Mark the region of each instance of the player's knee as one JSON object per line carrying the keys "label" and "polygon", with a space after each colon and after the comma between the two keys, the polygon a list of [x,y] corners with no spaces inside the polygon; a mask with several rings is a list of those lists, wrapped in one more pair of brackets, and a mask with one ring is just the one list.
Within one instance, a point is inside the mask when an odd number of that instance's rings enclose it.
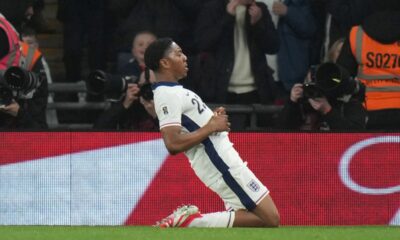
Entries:
{"label": "player's knee", "polygon": [[265,225],[265,227],[279,227],[280,223],[280,216],[278,212],[274,212],[274,213],[268,215],[268,216],[265,221],[264,219]]}
{"label": "player's knee", "polygon": [[270,227],[279,227],[280,223],[280,217],[279,213],[274,214],[271,218],[271,223]]}

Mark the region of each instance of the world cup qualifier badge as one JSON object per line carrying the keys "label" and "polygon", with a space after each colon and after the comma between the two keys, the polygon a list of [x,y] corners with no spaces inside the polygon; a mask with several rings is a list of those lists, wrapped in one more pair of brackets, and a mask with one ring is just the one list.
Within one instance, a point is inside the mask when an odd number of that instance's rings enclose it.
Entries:
{"label": "world cup qualifier badge", "polygon": [[260,186],[259,185],[255,180],[251,180],[247,185],[247,186],[250,190],[254,192],[258,192],[260,190]]}

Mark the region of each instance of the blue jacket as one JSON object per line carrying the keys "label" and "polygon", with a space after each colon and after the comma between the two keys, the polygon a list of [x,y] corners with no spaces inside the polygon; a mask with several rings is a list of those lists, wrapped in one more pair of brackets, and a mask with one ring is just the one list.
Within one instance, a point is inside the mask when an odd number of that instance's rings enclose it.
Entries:
{"label": "blue jacket", "polygon": [[310,63],[310,56],[311,40],[317,29],[316,22],[311,12],[310,5],[308,0],[285,0],[283,3],[287,5],[288,9],[287,15],[280,18],[278,24],[278,31],[281,43],[280,50],[278,53],[278,78],[283,84],[286,90],[289,91],[295,83],[302,83],[308,71]]}

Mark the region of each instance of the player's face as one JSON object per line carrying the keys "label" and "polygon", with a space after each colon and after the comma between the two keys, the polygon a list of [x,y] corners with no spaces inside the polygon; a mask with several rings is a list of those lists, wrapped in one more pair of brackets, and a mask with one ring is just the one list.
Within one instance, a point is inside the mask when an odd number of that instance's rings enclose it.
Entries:
{"label": "player's face", "polygon": [[170,69],[174,74],[177,79],[181,79],[185,77],[186,77],[188,71],[187,58],[185,54],[183,53],[181,48],[174,42],[175,43],[172,43],[171,47],[167,53],[166,59],[168,59],[170,63]]}

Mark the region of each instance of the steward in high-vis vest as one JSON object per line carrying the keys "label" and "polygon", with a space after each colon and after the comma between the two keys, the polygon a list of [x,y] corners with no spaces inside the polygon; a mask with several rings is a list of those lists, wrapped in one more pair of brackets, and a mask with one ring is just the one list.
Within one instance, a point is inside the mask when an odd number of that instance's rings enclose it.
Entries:
{"label": "steward in high-vis vest", "polygon": [[400,109],[400,40],[397,40],[391,43],[384,44],[375,40],[366,34],[362,27],[363,26],[356,26],[351,29],[350,36],[350,41],[352,52],[359,64],[357,76],[358,80],[364,83],[366,87],[366,93],[365,106],[368,111],[387,109]]}
{"label": "steward in high-vis vest", "polygon": [[[38,49],[31,47],[27,44],[20,41],[19,36],[12,24],[0,14],[0,74],[1,78],[0,83],[0,129],[47,129],[46,116],[46,112],[48,92],[46,77],[41,59],[42,55]],[[31,74],[29,76],[35,79],[35,81],[31,80],[30,83],[36,83],[20,91],[15,91],[11,94],[12,100],[9,100],[9,93],[12,89],[8,83],[5,83],[5,73],[11,67],[18,67],[27,71]]]}
{"label": "steward in high-vis vest", "polygon": [[8,67],[13,66],[18,66],[21,53],[20,52],[19,35],[15,29],[11,24],[11,23],[6,20],[3,15],[0,14],[0,27],[5,35],[5,39],[3,34],[0,46],[0,70],[5,71]]}
{"label": "steward in high-vis vest", "polygon": [[367,129],[382,130],[400,130],[400,1],[395,1],[388,1],[391,5],[387,5],[390,10],[379,11],[371,15],[365,19],[362,25],[353,27],[350,32],[349,38],[344,44],[337,63],[344,67],[354,76],[366,86],[365,106],[368,112],[368,118]]}

